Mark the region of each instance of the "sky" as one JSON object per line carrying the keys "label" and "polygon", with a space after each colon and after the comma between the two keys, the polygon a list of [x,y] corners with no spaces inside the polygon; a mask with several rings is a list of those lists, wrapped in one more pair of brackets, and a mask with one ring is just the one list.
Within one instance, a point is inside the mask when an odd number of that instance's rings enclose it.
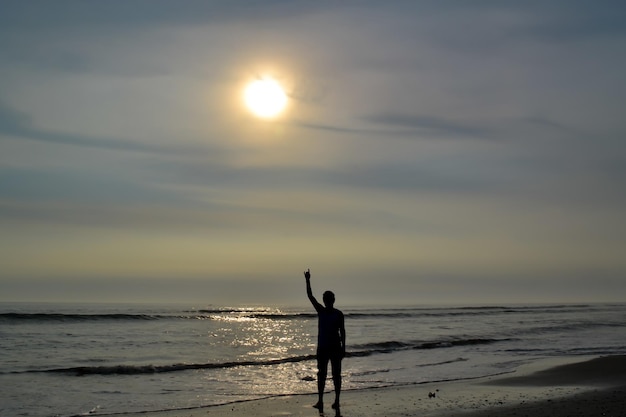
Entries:
{"label": "sky", "polygon": [[[0,5],[0,301],[147,302],[196,303],[200,305],[300,305],[307,302],[302,271],[311,268],[313,292],[335,291],[338,305],[379,304],[487,304],[609,302],[626,300],[626,24],[626,3],[612,0],[496,1],[309,1],[91,0],[24,1],[4,0]],[[280,83],[288,96],[287,109],[275,119],[259,119],[244,106],[242,93],[247,83],[269,75]]]}

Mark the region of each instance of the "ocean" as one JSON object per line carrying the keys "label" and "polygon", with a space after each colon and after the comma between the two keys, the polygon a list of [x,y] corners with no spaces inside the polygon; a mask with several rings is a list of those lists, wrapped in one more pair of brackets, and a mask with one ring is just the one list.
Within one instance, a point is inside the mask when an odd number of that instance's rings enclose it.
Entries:
{"label": "ocean", "polygon": [[[316,363],[314,357],[318,319],[313,308],[156,306],[152,305],[97,305],[0,303],[0,416],[61,417],[196,408],[266,397],[316,392]],[[512,372],[520,365],[545,357],[626,354],[626,304],[578,304],[574,305],[521,305],[457,307],[360,307],[342,308],[346,318],[347,354],[343,364],[343,390],[467,379]],[[330,379],[326,388],[333,389]]]}

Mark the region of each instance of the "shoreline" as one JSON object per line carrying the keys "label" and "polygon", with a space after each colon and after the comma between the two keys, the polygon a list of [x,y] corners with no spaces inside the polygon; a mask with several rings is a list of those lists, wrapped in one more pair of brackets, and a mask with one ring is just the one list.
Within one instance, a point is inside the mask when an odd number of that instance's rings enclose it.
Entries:
{"label": "shoreline", "polygon": [[[342,393],[342,416],[347,417],[510,417],[530,416],[534,417],[615,416],[626,416],[626,354],[614,356],[554,358],[538,360],[511,373],[468,380],[449,381],[346,391]],[[219,405],[185,409],[116,414],[131,417],[233,417],[256,416],[263,417],[286,416],[318,417],[319,413],[311,405],[316,402],[317,394],[278,396]],[[330,392],[325,395],[327,404],[325,416],[335,416],[334,411],[330,407],[334,395]]]}

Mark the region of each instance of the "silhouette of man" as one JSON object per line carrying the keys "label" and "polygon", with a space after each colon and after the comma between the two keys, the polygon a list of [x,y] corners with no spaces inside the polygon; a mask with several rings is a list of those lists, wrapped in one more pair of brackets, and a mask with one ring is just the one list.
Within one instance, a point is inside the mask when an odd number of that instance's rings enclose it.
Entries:
{"label": "silhouette of man", "polygon": [[323,397],[329,360],[331,364],[332,375],[335,391],[335,400],[332,406],[336,411],[336,416],[340,416],[339,402],[341,387],[341,362],[345,355],[345,338],[344,315],[340,310],[334,308],[335,296],[330,290],[323,293],[323,306],[313,297],[310,281],[310,269],[304,272],[306,283],[307,295],[318,314],[318,335],[317,356],[318,376],[317,374],[318,392],[319,400],[313,407],[317,408],[322,415],[323,411]]}

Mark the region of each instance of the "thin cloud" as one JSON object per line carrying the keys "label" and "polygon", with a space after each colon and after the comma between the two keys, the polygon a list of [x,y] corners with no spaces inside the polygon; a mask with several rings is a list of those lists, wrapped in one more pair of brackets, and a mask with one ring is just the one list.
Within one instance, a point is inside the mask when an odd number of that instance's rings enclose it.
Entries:
{"label": "thin cloud", "polygon": [[131,29],[148,25],[175,24],[201,24],[217,21],[223,23],[227,21],[269,19],[278,20],[340,6],[331,1],[275,0],[242,4],[238,2],[220,2],[200,0],[190,0],[174,3],[168,0],[138,0],[125,4],[123,8],[116,2],[86,2],[69,0],[63,2],[63,7],[51,2],[41,1],[33,5],[27,5],[21,2],[12,2],[3,6],[4,11],[0,15],[0,26],[7,28],[31,28],[42,30],[65,28],[69,26],[84,28],[109,28],[113,26],[118,30]]}
{"label": "thin cloud", "polygon": [[493,139],[492,130],[488,128],[449,120],[431,116],[403,114],[390,112],[366,116],[363,119],[368,122],[378,125],[401,129],[406,132],[407,129],[415,133],[456,138]]}
{"label": "thin cloud", "polygon": [[615,0],[604,1],[601,7],[589,7],[594,3],[582,0],[584,1],[570,1],[565,4],[558,2],[541,3],[539,8],[530,7],[534,16],[533,23],[528,25],[524,35],[538,38],[544,41],[568,42],[595,37],[620,36],[626,35],[626,28],[623,17],[626,12],[626,6],[623,1]]}
{"label": "thin cloud", "polygon": [[337,133],[344,134],[354,134],[373,133],[377,133],[367,129],[347,127],[334,125],[322,124],[313,122],[299,121],[294,121],[287,124],[301,128]]}
{"label": "thin cloud", "polygon": [[35,141],[57,144],[112,150],[149,153],[194,155],[198,152],[206,151],[206,149],[197,147],[185,146],[170,146],[144,143],[117,138],[109,138],[85,135],[79,135],[45,130],[34,127],[31,117],[26,113],[19,111],[0,102],[0,135],[12,136]]}

